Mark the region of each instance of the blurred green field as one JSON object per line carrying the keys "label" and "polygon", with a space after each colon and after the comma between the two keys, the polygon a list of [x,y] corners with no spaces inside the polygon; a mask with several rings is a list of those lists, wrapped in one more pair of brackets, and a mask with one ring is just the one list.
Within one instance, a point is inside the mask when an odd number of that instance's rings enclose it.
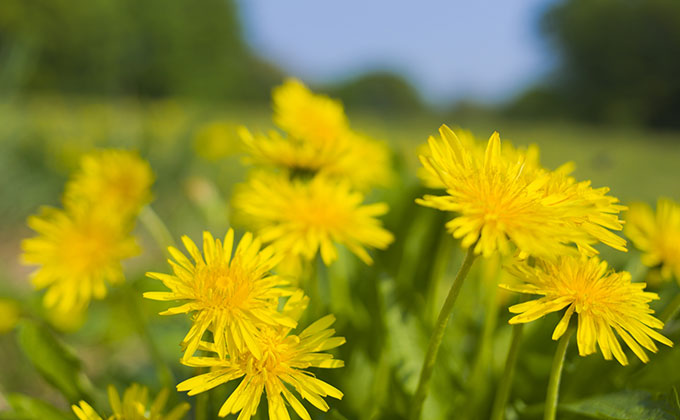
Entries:
{"label": "blurred green field", "polygon": [[[441,229],[446,215],[414,205],[414,199],[424,192],[415,174],[419,164],[414,150],[443,123],[470,129],[477,137],[486,138],[495,130],[517,145],[538,144],[543,164],[552,169],[567,161],[575,161],[577,179],[591,179],[596,187],[607,185],[625,203],[636,200],[654,202],[658,196],[680,198],[680,133],[527,121],[519,122],[487,115],[389,117],[349,111],[353,128],[389,142],[393,146],[396,175],[393,187],[372,193],[370,200],[387,200],[391,209],[384,222],[398,239],[387,251],[376,253],[376,265],[366,268],[344,252],[339,263],[329,269],[322,292],[338,319],[337,329],[349,342],[338,350],[347,367],[323,375],[347,394],[323,419],[400,418],[415,384],[431,324],[462,256],[457,245]],[[197,240],[204,228],[220,236],[229,227],[229,201],[234,185],[244,179],[245,171],[236,132],[209,141],[196,136],[207,123],[220,122],[233,129],[241,123],[256,131],[272,128],[270,109],[261,107],[194,104],[177,101],[144,102],[120,99],[109,103],[52,97],[27,99],[0,105],[0,296],[19,298],[28,317],[41,318],[40,295],[31,292],[27,268],[19,265],[20,241],[31,234],[24,221],[42,205],[58,205],[65,180],[77,166],[80,154],[99,147],[137,148],[156,173],[153,208],[167,224],[175,239],[184,233]],[[190,370],[176,362],[187,322],[155,316],[165,305],[141,300],[141,291],[159,287],[142,275],[147,271],[165,269],[162,253],[142,226],[137,229],[145,252],[126,266],[129,286],[113,289],[106,302],[94,302],[84,328],[63,338],[76,349],[94,389],[103,390],[109,381],[121,385],[136,380],[158,387],[153,365],[131,322],[126,322],[126,287],[132,287],[149,319],[149,326],[176,378],[186,378]],[[426,405],[425,418],[450,418],[451,413],[463,413],[460,418],[475,418],[490,405],[495,382],[503,366],[509,335],[507,306],[517,298],[504,295],[498,304],[495,289],[484,278],[485,265],[480,262],[464,288],[440,354],[441,370],[435,374],[432,397]],[[647,368],[636,365],[624,368],[597,355],[579,359],[572,348],[563,383],[563,402],[588,405],[586,398],[629,386],[668,395],[672,387],[680,385],[679,352],[662,349]],[[508,419],[539,419],[554,344],[549,335],[558,318],[528,325]],[[1,357],[18,363],[0,363],[0,392],[22,392],[66,408],[66,402],[32,370],[10,334],[0,336]],[[647,272],[640,268],[635,250],[625,254],[606,251],[614,267],[630,269],[640,279]],[[613,395],[613,404],[639,397],[642,405],[657,407],[647,394]],[[652,305],[660,309],[679,288],[672,283],[663,287],[662,300]],[[494,352],[479,354],[475,350],[482,341],[490,342]],[[220,406],[227,389],[220,389],[209,403]],[[680,327],[674,323],[668,334],[675,341],[680,337]],[[488,317],[499,327],[483,329]],[[439,255],[440,266],[433,267],[431,255]],[[446,273],[442,281],[436,280],[438,271]],[[0,401],[0,411],[8,403]]]}

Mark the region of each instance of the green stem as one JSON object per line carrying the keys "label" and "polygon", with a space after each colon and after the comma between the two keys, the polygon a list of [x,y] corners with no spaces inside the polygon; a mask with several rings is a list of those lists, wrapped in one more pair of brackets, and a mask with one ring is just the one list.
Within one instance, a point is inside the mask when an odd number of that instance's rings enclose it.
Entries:
{"label": "green stem", "polygon": [[447,231],[443,231],[443,235],[438,245],[433,264],[430,277],[430,282],[427,299],[426,300],[427,304],[425,308],[428,326],[433,325],[436,321],[437,313],[436,309],[440,303],[440,292],[442,281],[445,275],[454,243],[454,239]]}
{"label": "green stem", "polygon": [[672,320],[675,316],[680,310],[680,294],[678,294],[669,304],[660,315],[660,319],[665,323],[667,323]]}
{"label": "green stem", "polygon": [[139,217],[140,220],[161,250],[165,253],[167,253],[167,246],[177,246],[172,235],[166,225],[153,209],[148,205],[141,210]]}
{"label": "green stem", "polygon": [[413,401],[411,409],[411,420],[417,420],[420,418],[424,402],[427,396],[430,381],[434,368],[438,351],[455,302],[465,279],[476,257],[473,246],[469,247],[466,255],[453,283],[440,312],[430,339],[426,355],[423,364],[418,385]]}
{"label": "green stem", "polygon": [[482,333],[469,376],[468,385],[466,392],[467,398],[465,410],[467,410],[468,416],[473,416],[473,413],[478,413],[485,403],[489,394],[489,380],[491,361],[493,354],[493,348],[494,334],[496,330],[498,317],[499,307],[497,300],[497,276],[494,275],[492,289],[489,291],[490,282],[486,281],[479,282],[482,290],[486,292],[484,310],[485,316]]}
{"label": "green stem", "polygon": [[523,332],[523,324],[514,324],[512,330],[512,337],[510,347],[506,359],[504,370],[495,395],[491,416],[489,420],[503,420],[507,403],[509,397],[519,352],[520,345]]}
{"label": "green stem", "polygon": [[571,337],[574,331],[573,327],[568,329],[559,340],[552,365],[549,382],[548,386],[544,412],[544,420],[555,420],[556,416],[557,407],[560,383],[567,348]]}

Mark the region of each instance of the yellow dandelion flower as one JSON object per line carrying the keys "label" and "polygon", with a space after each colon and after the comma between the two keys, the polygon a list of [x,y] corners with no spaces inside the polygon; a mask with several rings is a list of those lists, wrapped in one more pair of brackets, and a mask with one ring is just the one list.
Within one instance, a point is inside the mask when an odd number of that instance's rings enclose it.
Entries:
{"label": "yellow dandelion flower", "polygon": [[[446,188],[437,174],[430,171],[424,166],[420,166],[417,171],[417,175],[426,187],[434,189],[442,189]],[[456,134],[456,138],[463,144],[465,148],[475,151],[479,149],[483,150],[480,143],[469,130],[465,130],[458,128],[454,128],[452,131]],[[419,145],[416,151],[418,156],[423,156],[427,158],[431,156],[429,144],[429,138],[427,142]],[[454,138],[448,136],[442,137],[442,141],[449,141]],[[505,146],[502,150],[506,150]]]}
{"label": "yellow dandelion flower", "polygon": [[607,195],[610,189],[606,187],[592,189],[590,181],[577,182],[574,178],[568,175],[573,169],[573,165],[566,164],[549,174],[549,179],[544,188],[545,194],[552,197],[556,200],[553,204],[561,210],[563,219],[588,235],[576,243],[582,252],[591,255],[598,253],[591,245],[600,242],[620,251],[626,252],[626,240],[609,230],[621,231],[624,223],[618,218],[618,214],[628,208],[620,204],[617,198]]}
{"label": "yellow dandelion flower", "polygon": [[[162,390],[149,407],[148,404],[148,388],[135,384],[126,389],[121,400],[117,390],[112,386],[108,387],[109,402],[113,413],[107,420],[179,420],[183,419],[190,407],[188,403],[182,403],[173,408],[169,413],[163,415],[163,411],[168,399],[169,393],[167,389]],[[86,401],[80,401],[78,405],[72,405],[72,409],[79,420],[104,420]]]}
{"label": "yellow dandelion flower", "polygon": [[[510,161],[515,161],[522,160],[525,166],[523,171],[542,171],[543,169],[540,163],[540,155],[538,147],[532,144],[525,148],[514,147],[509,141],[504,140],[502,149],[501,150],[502,156]],[[486,149],[486,145],[481,142],[473,135],[471,131],[459,128],[455,128],[452,130],[464,148],[471,150],[479,159],[483,159]],[[445,189],[446,187],[443,183],[438,175],[421,166],[416,173],[426,187],[434,189]],[[424,143],[419,146],[417,150],[417,154],[426,158],[431,157],[429,143]],[[445,136],[439,141],[455,141],[452,136]],[[455,143],[451,143],[452,147],[455,147]]]}
{"label": "yellow dandelion flower", "polygon": [[259,357],[260,351],[255,339],[259,325],[280,325],[295,327],[296,321],[282,315],[277,311],[278,298],[291,294],[291,290],[283,287],[288,283],[268,272],[276,265],[278,257],[270,246],[261,250],[261,242],[250,233],[244,235],[235,250],[233,258],[234,232],[231,228],[226,235],[223,244],[219,239],[215,240],[209,232],[203,233],[203,256],[193,241],[186,236],[181,238],[193,261],[192,263],[183,253],[173,247],[168,248],[174,260],[169,260],[175,275],[148,272],[146,276],[162,281],[170,292],[145,292],[144,297],[151,299],[165,301],[179,300],[188,302],[164,311],[160,315],[171,315],[183,313],[193,313],[193,325],[184,339],[185,350],[184,359],[191,357],[195,353],[206,330],[212,331],[219,356],[224,357],[248,350]]}
{"label": "yellow dandelion flower", "polygon": [[245,147],[250,156],[247,162],[261,165],[285,168],[297,172],[306,172],[315,173],[326,167],[333,165],[341,159],[345,150],[336,143],[312,144],[295,138],[285,137],[276,131],[270,131],[267,135],[261,134],[252,135],[245,127],[240,127],[239,134]]}
{"label": "yellow dandelion flower", "polygon": [[637,203],[631,204],[626,219],[627,223],[625,233],[639,250],[643,252],[642,260],[643,264],[652,267],[660,265],[662,278],[669,279],[673,274],[680,283],[680,205],[667,198],[660,198],[657,203],[656,214],[646,203]]}
{"label": "yellow dandelion flower", "polygon": [[321,173],[328,176],[347,179],[352,187],[362,191],[366,191],[375,186],[388,186],[392,179],[390,150],[384,142],[377,141],[365,135],[353,132],[349,132],[345,138],[344,151],[336,161],[330,163],[321,169]]}
{"label": "yellow dandelion flower", "polygon": [[282,85],[275,88],[272,95],[274,111],[274,122],[283,130],[293,137],[319,145],[323,145],[338,140],[348,129],[347,119],[341,103],[326,96],[315,94],[299,81],[294,79],[288,79]]}
{"label": "yellow dandelion flower", "polygon": [[509,320],[511,324],[530,322],[552,312],[556,312],[566,308],[564,315],[553,332],[553,340],[559,339],[565,332],[574,313],[578,314],[577,342],[580,356],[585,356],[596,352],[598,345],[605,359],[611,360],[612,356],[624,366],[629,362],[614,332],[619,336],[641,361],[646,363],[649,359],[644,349],[655,353],[658,349],[653,340],[669,346],[673,345],[670,340],[655,330],[663,328],[663,323],[652,315],[654,311],[649,307],[649,302],[658,298],[657,294],[644,291],[645,283],[632,282],[629,272],[616,272],[608,268],[607,263],[595,257],[571,257],[562,257],[554,262],[540,260],[534,268],[525,263],[512,267],[513,274],[523,280],[524,284],[500,286],[513,291],[543,296],[538,299],[511,306],[510,312],[518,314]]}
{"label": "yellow dandelion flower", "polygon": [[265,242],[270,242],[282,253],[311,261],[319,252],[325,264],[330,265],[337,257],[336,244],[343,244],[367,264],[371,264],[372,260],[365,247],[384,249],[393,241],[393,235],[382,227],[378,216],[385,214],[388,210],[387,204],[381,203],[363,205],[363,194],[351,190],[347,182],[332,180],[318,175],[310,180],[291,179],[284,174],[257,173],[244,185],[236,193],[233,200],[234,207],[242,221],[256,230],[259,237]]}
{"label": "yellow dandelion flower", "polygon": [[151,200],[150,188],[153,182],[153,174],[148,163],[142,159],[134,152],[119,150],[105,150],[85,155],[81,160],[81,168],[67,184],[64,201],[67,206],[74,202],[85,202],[98,208],[104,207],[122,216],[120,217],[135,216],[143,206]]}
{"label": "yellow dandelion flower", "polygon": [[292,172],[299,173],[319,174],[339,179],[346,179],[353,187],[365,192],[375,186],[387,186],[392,178],[389,148],[383,143],[364,135],[348,131],[335,142],[320,144],[313,144],[289,137],[285,137],[273,130],[266,135],[261,134],[253,135],[247,129],[242,127],[239,132],[244,145],[250,156],[246,161],[251,163],[287,169]]}
{"label": "yellow dandelion flower", "polygon": [[289,389],[291,388],[317,408],[325,412],[330,408],[324,398],[328,396],[338,399],[343,398],[343,393],[334,387],[319,379],[306,369],[313,368],[338,368],[344,366],[343,362],[324,352],[342,345],[346,340],[342,337],[334,337],[335,330],[329,328],[335,321],[334,316],[328,315],[313,323],[298,335],[290,334],[290,329],[283,327],[265,327],[257,337],[258,345],[262,350],[261,356],[257,356],[249,352],[244,353],[235,358],[197,357],[190,359],[186,364],[190,366],[211,368],[211,372],[188,379],[177,386],[178,391],[188,391],[188,395],[195,395],[235,379],[243,378],[238,386],[228,398],[219,411],[221,417],[240,412],[238,420],[248,420],[256,413],[262,394],[266,392],[269,420],[291,420],[285,403],[291,406],[301,419],[311,420],[310,415],[299,400]]}
{"label": "yellow dandelion flower", "polygon": [[22,241],[23,263],[41,266],[32,275],[32,282],[37,289],[49,288],[44,297],[45,306],[66,313],[85,308],[92,298],[101,299],[106,296],[106,283],[117,284],[124,280],[121,264],[122,260],[137,255],[140,251],[134,239],[116,214],[105,213],[101,211],[93,212],[83,206],[73,206],[68,212],[53,208],[44,208],[41,215],[28,218],[28,225],[40,235]]}
{"label": "yellow dandelion flower", "polygon": [[422,163],[431,174],[437,176],[447,188],[445,196],[427,195],[416,203],[426,206],[457,213],[456,217],[445,225],[455,238],[462,238],[462,246],[466,248],[475,244],[474,251],[487,257],[497,251],[506,254],[511,253],[513,243],[522,256],[531,255],[549,258],[574,252],[573,243],[583,249],[595,252],[591,245],[599,240],[620,250],[625,250],[625,242],[609,232],[605,235],[606,229],[622,229],[616,214],[624,208],[615,204],[617,199],[605,196],[607,189],[594,190],[586,183],[577,183],[563,176],[564,168],[554,172],[545,171],[528,163],[534,158],[524,153],[503,153],[498,132],[492,135],[483,155],[464,145],[448,127],[441,126],[441,139],[429,138],[430,156],[421,156]]}

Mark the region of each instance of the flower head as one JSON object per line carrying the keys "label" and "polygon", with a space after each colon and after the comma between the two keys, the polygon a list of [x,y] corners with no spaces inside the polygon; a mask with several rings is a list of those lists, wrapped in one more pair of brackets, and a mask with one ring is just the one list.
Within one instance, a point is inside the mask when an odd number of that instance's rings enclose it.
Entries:
{"label": "flower head", "polygon": [[32,274],[32,282],[37,289],[49,288],[44,297],[45,306],[64,312],[84,309],[92,298],[101,299],[106,296],[106,283],[117,284],[124,280],[120,261],[139,254],[139,249],[127,227],[116,214],[100,211],[92,212],[87,205],[72,207],[68,212],[53,208],[44,208],[41,215],[28,217],[28,225],[39,235],[22,241],[23,261],[28,264],[41,266]]}
{"label": "flower head", "polygon": [[[167,402],[169,394],[167,388],[160,392],[149,408],[148,406],[148,389],[137,384],[133,384],[125,390],[122,401],[115,387],[109,386],[108,390],[109,398],[109,402],[113,413],[107,420],[182,420],[190,408],[188,403],[182,403],[173,408],[169,413],[163,415],[163,410]],[[80,401],[79,405],[72,405],[72,408],[79,420],[102,420],[102,418],[86,401]]]}
{"label": "flower head", "polygon": [[324,175],[341,179],[347,179],[351,186],[361,191],[366,191],[375,186],[389,186],[392,176],[390,151],[386,144],[365,135],[354,132],[350,132],[346,135],[343,147],[343,151],[336,160],[322,167],[320,172]]}
{"label": "flower head", "polygon": [[248,161],[260,165],[313,175],[318,174],[348,181],[353,187],[362,191],[366,191],[375,186],[386,186],[391,178],[389,149],[381,142],[351,130],[341,103],[322,95],[314,94],[299,81],[291,79],[275,89],[273,93],[274,121],[285,134],[273,130],[265,134],[251,134],[244,126],[239,130],[239,134],[249,155]]}
{"label": "flower head", "polygon": [[296,321],[277,312],[278,299],[291,293],[285,286],[286,281],[268,272],[276,265],[278,258],[271,247],[261,249],[261,241],[246,233],[239,242],[233,257],[234,232],[231,228],[226,235],[223,243],[205,231],[203,235],[203,256],[192,240],[185,236],[181,238],[193,261],[189,260],[183,253],[171,246],[169,250],[174,260],[169,260],[175,274],[147,273],[149,277],[160,280],[171,291],[167,292],[146,292],[143,297],[165,301],[178,300],[187,302],[179,306],[171,308],[160,314],[169,315],[184,313],[193,313],[193,325],[184,340],[185,350],[184,359],[191,357],[197,349],[204,334],[208,329],[212,332],[218,354],[223,357],[227,354],[235,354],[247,350],[259,356],[261,352],[255,339],[259,327],[263,325],[295,327]]}
{"label": "flower head", "polygon": [[363,194],[351,190],[347,182],[333,180],[325,177],[315,176],[311,180],[291,179],[284,174],[258,173],[238,190],[233,200],[234,206],[242,220],[257,231],[259,237],[265,242],[271,242],[276,249],[291,256],[311,260],[319,252],[325,264],[330,265],[337,257],[336,244],[343,244],[367,264],[372,264],[372,259],[364,247],[384,249],[394,240],[392,234],[383,228],[377,216],[385,214],[388,209],[385,203],[363,205]]}
{"label": "flower head", "polygon": [[624,232],[631,240],[635,246],[643,252],[642,261],[645,265],[652,267],[660,265],[662,276],[667,279],[674,275],[680,283],[680,205],[667,198],[660,198],[657,203],[656,213],[654,213],[650,206],[644,203],[637,203],[631,204],[626,218],[627,224]]}
{"label": "flower head", "polygon": [[342,137],[348,128],[347,120],[341,103],[326,96],[315,94],[299,81],[294,79],[287,79],[284,84],[274,89],[273,93],[274,121],[279,127],[293,137],[301,140],[319,145],[324,145],[336,141]]}
{"label": "flower head", "polygon": [[344,366],[343,362],[324,352],[342,345],[346,340],[342,337],[334,337],[335,330],[329,328],[336,319],[330,314],[313,323],[298,335],[290,334],[290,329],[283,327],[265,327],[257,337],[258,345],[262,350],[259,356],[246,352],[234,357],[225,358],[209,357],[197,357],[189,359],[186,364],[190,366],[211,368],[211,372],[188,379],[177,386],[178,391],[188,391],[189,395],[194,395],[239,378],[243,378],[238,386],[229,397],[219,411],[220,417],[240,412],[239,419],[248,420],[256,413],[262,394],[266,391],[269,419],[274,420],[289,420],[290,416],[286,407],[286,401],[301,419],[311,420],[310,415],[299,400],[288,388],[293,389],[303,398],[322,411],[327,411],[329,407],[324,398],[328,396],[339,399],[343,398],[343,393],[306,370],[310,368],[338,368]]}
{"label": "flower head", "polygon": [[462,238],[463,247],[475,246],[474,251],[487,257],[497,251],[507,255],[514,245],[522,256],[532,255],[547,258],[576,252],[573,245],[592,253],[596,252],[591,245],[599,241],[624,251],[626,242],[606,229],[622,229],[616,215],[625,207],[616,205],[617,199],[605,196],[607,190],[593,190],[588,183],[577,183],[571,177],[565,177],[565,167],[550,173],[532,162],[532,155],[519,151],[503,153],[498,132],[492,135],[483,154],[466,145],[446,126],[441,126],[441,139],[429,138],[430,154],[421,156],[422,163],[431,174],[437,176],[446,188],[447,196],[427,196],[416,201],[422,205],[456,213],[456,217],[447,223],[448,230],[457,238]]}
{"label": "flower head", "polygon": [[338,147],[337,143],[330,143],[317,145],[294,138],[285,137],[278,132],[273,130],[266,135],[262,134],[253,134],[244,127],[240,127],[239,134],[250,157],[245,161],[261,165],[284,168],[294,172],[304,172],[315,173],[335,164],[341,159],[344,153],[344,148]]}
{"label": "flower head", "polygon": [[66,186],[64,201],[67,207],[72,203],[87,203],[98,208],[104,207],[114,213],[118,213],[120,217],[135,216],[143,206],[151,200],[150,188],[153,181],[153,174],[148,163],[133,152],[118,150],[105,150],[86,155],[82,158],[80,171],[76,173]]}
{"label": "flower head", "polygon": [[540,260],[536,266],[532,267],[525,263],[513,266],[512,272],[524,282],[519,285],[500,285],[508,290],[537,295],[542,297],[510,307],[510,312],[518,314],[508,321],[512,324],[530,322],[552,312],[556,312],[566,308],[565,313],[552,334],[555,341],[566,331],[574,312],[578,317],[577,341],[580,356],[585,356],[596,352],[598,345],[605,359],[609,360],[613,357],[625,366],[628,362],[614,331],[643,362],[650,360],[643,349],[654,352],[658,350],[653,340],[672,347],[672,342],[655,330],[663,328],[663,323],[652,315],[654,311],[649,307],[649,302],[658,298],[657,294],[644,291],[645,283],[633,283],[628,272],[616,272],[608,268],[607,263],[595,257],[562,257],[554,262]]}
{"label": "flower head", "polygon": [[365,192],[376,185],[384,186],[389,184],[392,174],[390,170],[390,153],[386,145],[367,136],[349,130],[334,142],[316,144],[304,141],[291,137],[285,137],[276,131],[271,131],[266,135],[261,134],[253,135],[246,128],[242,127],[239,132],[245,147],[250,155],[249,161],[260,165],[286,169],[293,172],[316,174],[333,178],[347,180],[353,187]]}

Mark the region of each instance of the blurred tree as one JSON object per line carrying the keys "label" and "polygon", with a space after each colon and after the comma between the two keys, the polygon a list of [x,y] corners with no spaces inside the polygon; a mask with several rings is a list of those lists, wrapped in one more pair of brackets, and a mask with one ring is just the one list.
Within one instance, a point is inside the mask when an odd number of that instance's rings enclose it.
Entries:
{"label": "blurred tree", "polygon": [[333,87],[329,91],[331,96],[341,99],[347,108],[368,108],[379,111],[402,113],[422,111],[423,107],[420,96],[406,80],[395,74],[387,72],[373,72],[362,75]]}
{"label": "blurred tree", "polygon": [[205,97],[241,99],[267,99],[271,86],[280,79],[279,73],[272,67],[253,57],[242,41],[233,2],[229,0],[144,0],[2,0],[0,6],[0,85],[3,90],[58,91],[71,93],[116,94],[135,94],[143,96],[156,96],[174,94]]}
{"label": "blurred tree", "polygon": [[544,15],[541,23],[543,32],[548,36],[560,59],[557,73],[547,84],[531,89],[514,104],[513,110],[525,114],[565,113],[586,121],[640,124],[661,127],[680,127],[680,29],[680,0],[567,0],[556,4]]}

